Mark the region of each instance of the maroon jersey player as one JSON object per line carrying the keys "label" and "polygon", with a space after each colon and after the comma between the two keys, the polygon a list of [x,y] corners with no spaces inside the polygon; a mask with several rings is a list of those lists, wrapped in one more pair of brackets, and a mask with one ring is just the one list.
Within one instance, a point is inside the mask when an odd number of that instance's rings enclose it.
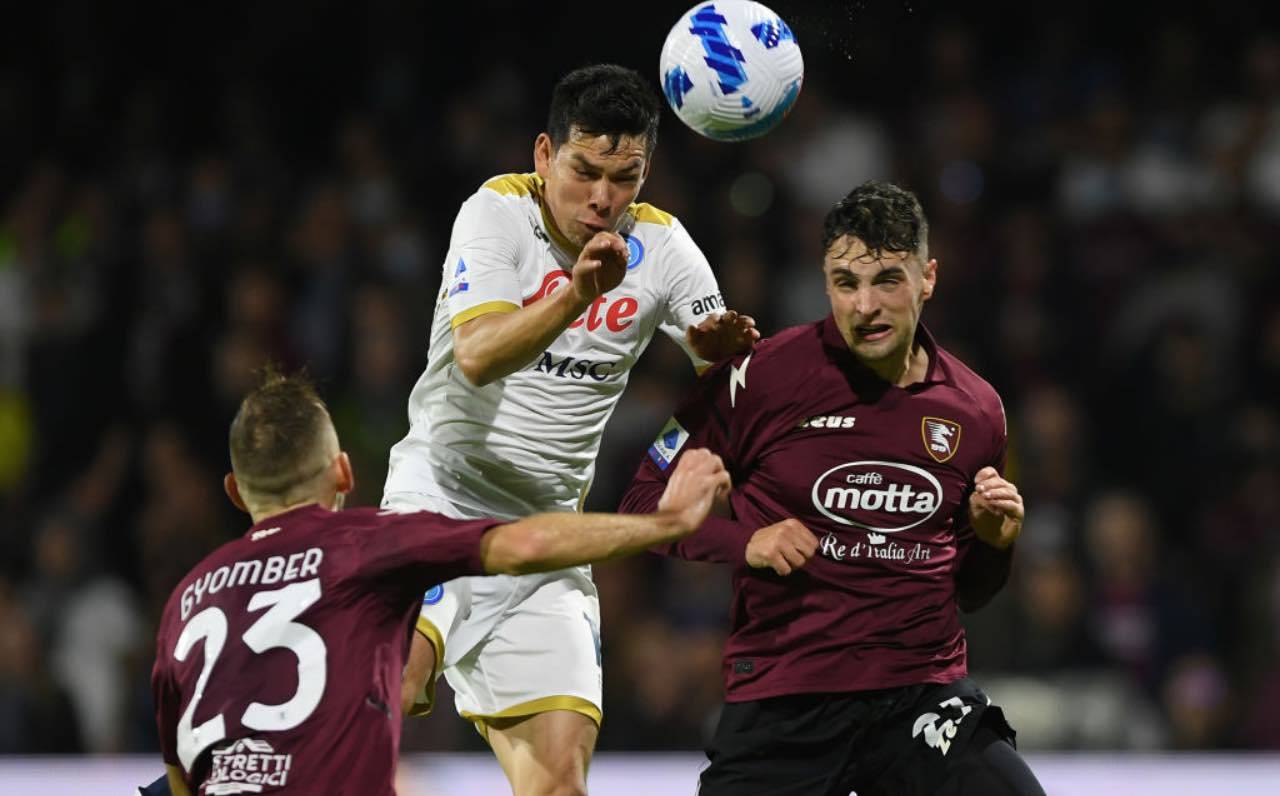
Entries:
{"label": "maroon jersey player", "polygon": [[391,794],[399,741],[402,669],[424,586],[464,575],[545,571],[631,553],[681,538],[696,528],[729,478],[715,455],[701,451],[674,478],[659,512],[644,516],[570,514],[538,515],[504,525],[495,520],[460,521],[429,513],[400,514],[372,509],[337,510],[354,479],[323,403],[303,379],[270,374],[242,403],[230,433],[233,472],[226,479],[227,494],[255,520],[246,534],[212,553],[180,581],[165,607],[158,631],[153,687],[161,745],[173,794]]}
{"label": "maroon jersey player", "polygon": [[937,262],[928,258],[925,217],[915,196],[893,184],[869,183],[854,190],[829,213],[824,224],[824,271],[833,313],[820,321],[786,330],[709,372],[662,430],[623,501],[623,511],[652,511],[672,471],[689,449],[706,447],[720,454],[735,480],[734,492],[700,534],[667,547],[674,556],[734,564],[734,599],[723,667],[727,703],[709,751],[700,791],[704,796],[767,794],[1034,794],[1043,792],[1012,746],[1013,734],[1000,712],[967,677],[965,636],[957,612],[980,606],[1003,585],[1024,512],[1016,487],[1002,477],[1006,445],[1005,416],[996,390],[937,344],[918,319],[937,282]]}

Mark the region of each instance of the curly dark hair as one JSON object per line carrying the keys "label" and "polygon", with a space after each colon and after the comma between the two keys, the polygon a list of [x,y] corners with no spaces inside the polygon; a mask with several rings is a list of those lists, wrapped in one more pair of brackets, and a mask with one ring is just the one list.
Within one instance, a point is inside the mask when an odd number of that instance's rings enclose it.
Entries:
{"label": "curly dark hair", "polygon": [[567,141],[573,128],[594,135],[609,135],[612,151],[616,149],[622,136],[644,137],[646,156],[651,155],[656,145],[661,105],[655,89],[635,70],[613,64],[598,64],[577,69],[562,77],[553,90],[546,130],[555,149]]}
{"label": "curly dark hair", "polygon": [[229,440],[230,458],[237,480],[259,495],[281,495],[317,474],[327,462],[325,443],[332,424],[327,409],[310,378],[304,372],[286,374],[270,363],[257,372],[258,384],[244,398],[230,427]]}
{"label": "curly dark hair", "polygon": [[834,242],[845,236],[854,236],[862,242],[871,256],[878,259],[885,252],[911,252],[926,258],[928,226],[921,204],[914,193],[892,183],[872,180],[858,186],[836,204],[826,215],[823,226],[823,252],[829,251]]}

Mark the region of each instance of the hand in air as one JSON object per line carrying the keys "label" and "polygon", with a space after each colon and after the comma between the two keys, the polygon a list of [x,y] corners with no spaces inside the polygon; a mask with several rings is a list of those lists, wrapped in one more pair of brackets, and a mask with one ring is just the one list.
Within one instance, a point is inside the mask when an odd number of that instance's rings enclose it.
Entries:
{"label": "hand in air", "polygon": [[746,551],[746,561],[749,566],[757,569],[770,568],[780,575],[785,576],[802,567],[811,559],[818,549],[818,540],[813,533],[797,520],[789,519],[757,530],[750,539]]}
{"label": "hand in air", "polygon": [[1013,543],[1020,534],[1025,516],[1023,500],[1015,485],[1001,477],[995,468],[989,466],[981,469],[975,477],[974,489],[969,502],[970,522],[977,537],[987,544],[1002,549]]}
{"label": "hand in air", "polygon": [[688,534],[697,530],[706,518],[714,503],[731,490],[731,479],[719,456],[706,449],[686,450],[676,467],[658,504],[658,510],[675,513]]}
{"label": "hand in air", "polygon": [[713,363],[751,350],[760,336],[752,317],[732,311],[728,311],[705,318],[699,325],[687,327],[686,338],[692,350],[702,359]]}
{"label": "hand in air", "polygon": [[602,231],[593,236],[583,248],[574,266],[572,274],[572,288],[579,299],[588,304],[618,286],[626,275],[629,252],[627,245],[621,236],[612,232]]}

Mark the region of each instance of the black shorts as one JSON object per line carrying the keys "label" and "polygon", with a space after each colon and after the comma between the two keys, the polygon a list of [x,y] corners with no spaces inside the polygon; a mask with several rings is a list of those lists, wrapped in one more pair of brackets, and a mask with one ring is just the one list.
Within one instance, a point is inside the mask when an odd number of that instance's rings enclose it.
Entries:
{"label": "black shorts", "polygon": [[[858,796],[936,794],[968,751],[969,742],[981,726],[985,736],[1014,745],[1015,734],[1001,712],[968,677],[943,685],[927,684],[869,692],[806,694],[726,704],[708,753],[710,764],[701,774],[698,796],[847,796],[855,790]],[[1008,753],[1025,767],[1010,748]]]}

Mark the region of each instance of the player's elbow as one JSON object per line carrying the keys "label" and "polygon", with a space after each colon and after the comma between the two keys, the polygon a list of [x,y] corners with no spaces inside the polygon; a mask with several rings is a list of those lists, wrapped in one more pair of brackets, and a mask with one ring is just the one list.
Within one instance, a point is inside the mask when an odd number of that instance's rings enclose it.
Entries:
{"label": "player's elbow", "polygon": [[469,383],[475,387],[483,387],[495,380],[495,376],[490,365],[479,357],[457,354],[455,361],[458,368]]}
{"label": "player's elbow", "polygon": [[511,527],[509,531],[501,535],[490,548],[486,563],[486,570],[494,574],[506,574],[517,575],[543,571],[556,568],[551,561],[554,552],[550,537],[536,527]]}

